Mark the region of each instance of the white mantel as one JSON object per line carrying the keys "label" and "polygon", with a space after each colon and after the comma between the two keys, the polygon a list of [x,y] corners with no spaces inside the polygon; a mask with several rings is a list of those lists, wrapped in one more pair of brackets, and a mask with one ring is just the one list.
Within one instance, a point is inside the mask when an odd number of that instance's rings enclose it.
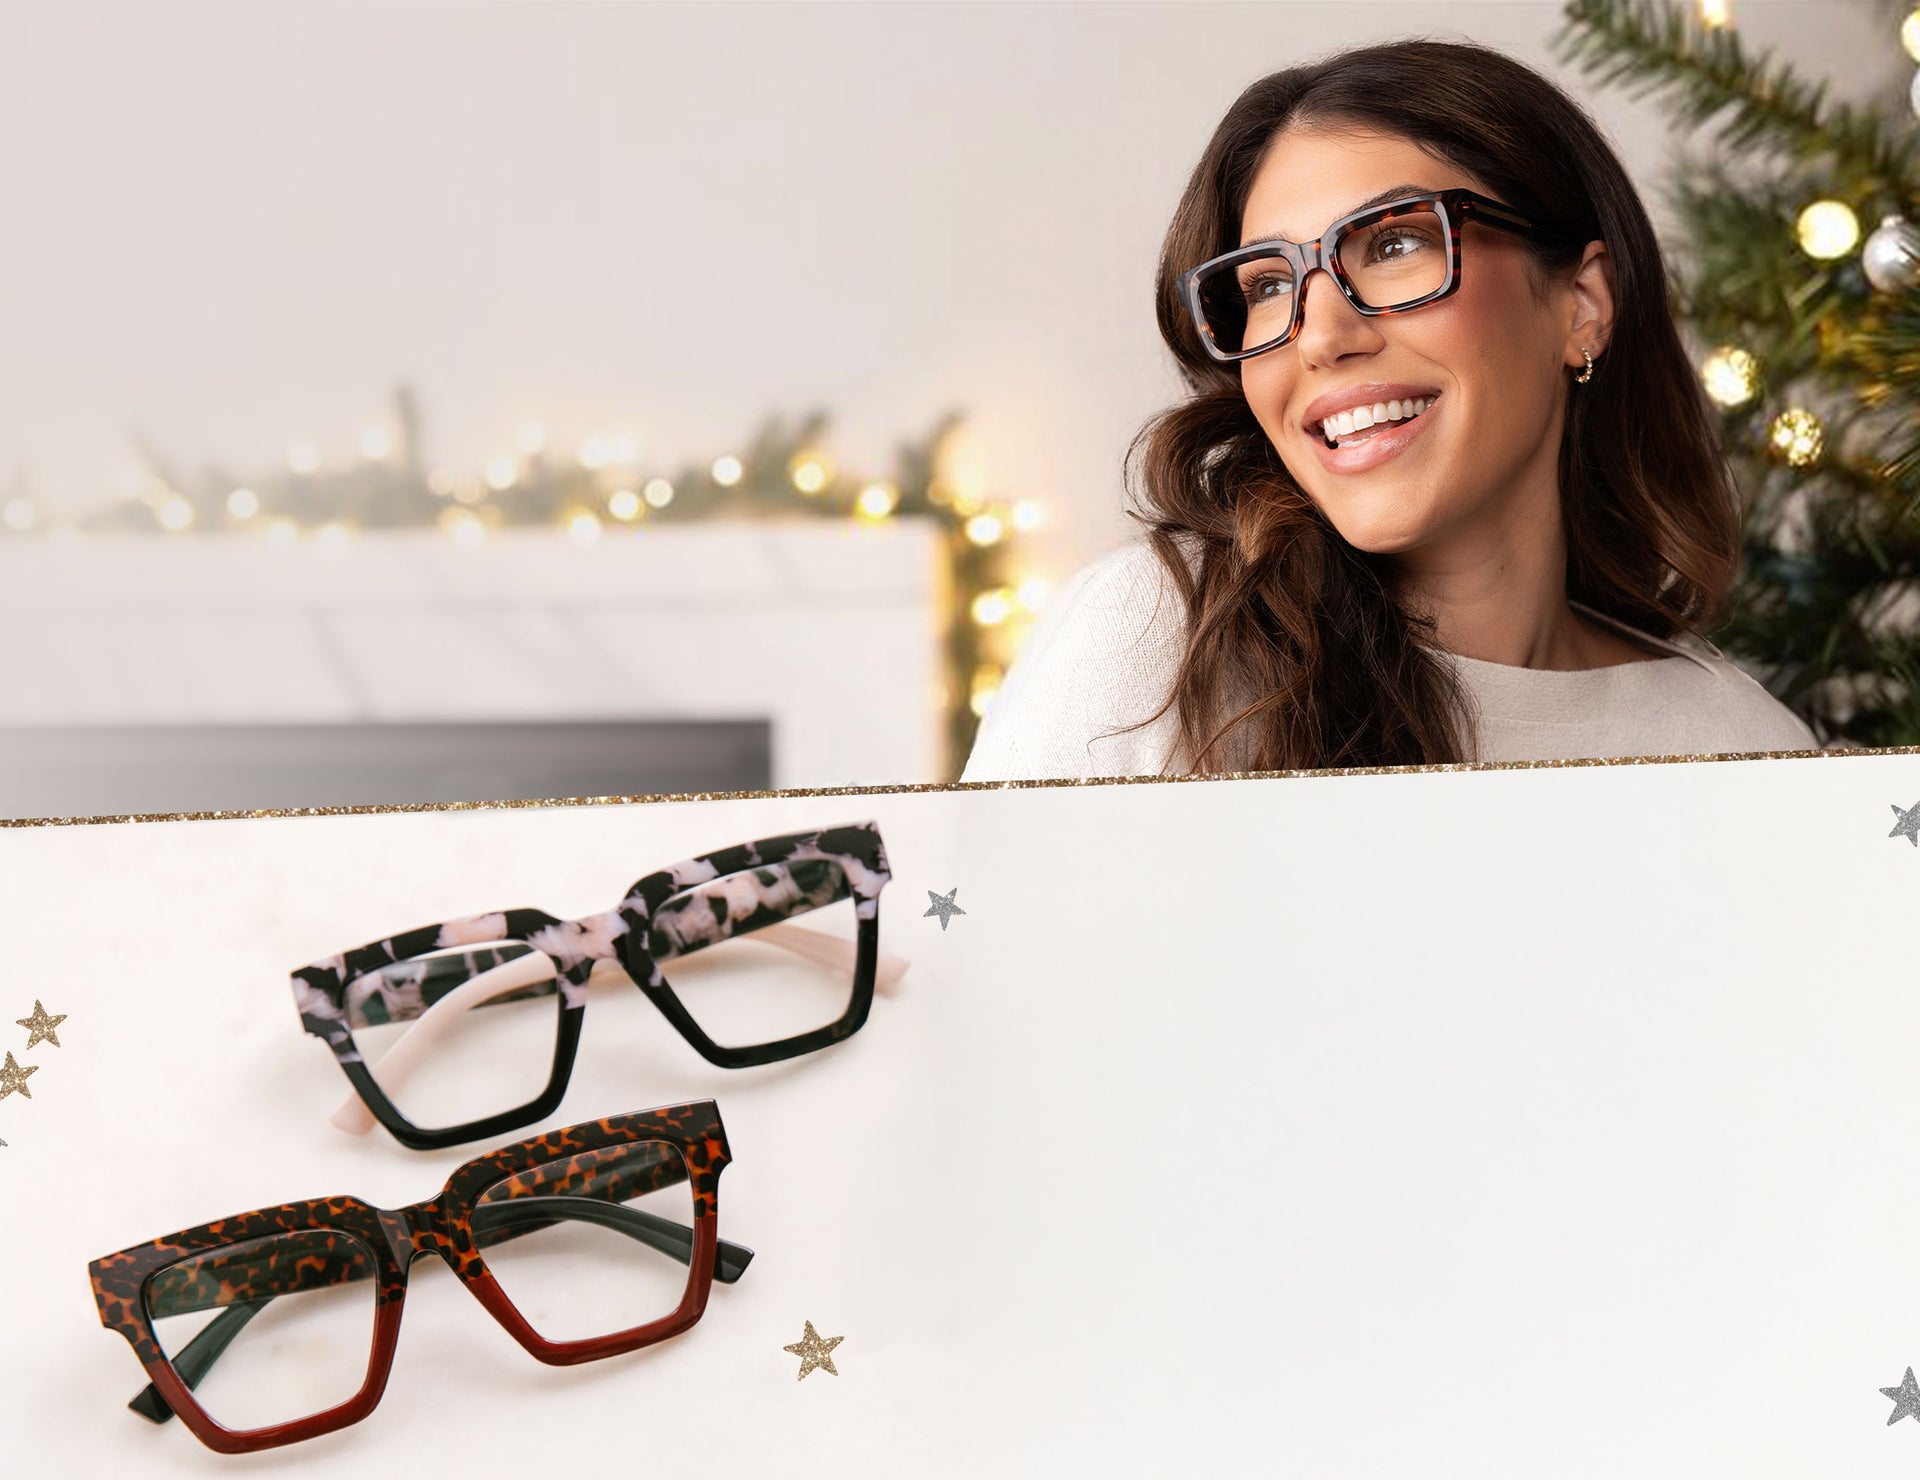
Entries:
{"label": "white mantel", "polygon": [[837,520],[744,520],[612,529],[587,544],[558,529],[497,531],[469,550],[438,531],[355,532],[337,549],[311,537],[283,545],[249,533],[0,539],[0,727],[595,719],[771,719],[774,783],[778,787],[914,782],[941,776],[938,531],[918,519],[864,527]]}

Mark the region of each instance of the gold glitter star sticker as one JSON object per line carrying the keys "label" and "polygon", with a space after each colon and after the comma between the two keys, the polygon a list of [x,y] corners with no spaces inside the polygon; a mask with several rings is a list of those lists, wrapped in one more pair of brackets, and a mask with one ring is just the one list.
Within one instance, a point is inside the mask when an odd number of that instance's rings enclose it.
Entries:
{"label": "gold glitter star sticker", "polygon": [[805,1335],[802,1341],[785,1346],[784,1351],[803,1357],[797,1380],[802,1379],[817,1367],[837,1376],[830,1354],[844,1337],[820,1338],[810,1320],[805,1325]]}
{"label": "gold glitter star sticker", "polygon": [[28,1076],[37,1071],[38,1065],[19,1066],[10,1051],[6,1054],[4,1064],[0,1064],[0,1101],[17,1090],[23,1097],[31,1099],[31,1095],[24,1082]]}
{"label": "gold glitter star sticker", "polygon": [[30,1037],[27,1046],[28,1051],[44,1038],[57,1048],[61,1046],[53,1029],[65,1020],[66,1014],[48,1015],[40,1002],[36,998],[33,1013],[29,1018],[16,1020],[17,1024],[29,1029]]}

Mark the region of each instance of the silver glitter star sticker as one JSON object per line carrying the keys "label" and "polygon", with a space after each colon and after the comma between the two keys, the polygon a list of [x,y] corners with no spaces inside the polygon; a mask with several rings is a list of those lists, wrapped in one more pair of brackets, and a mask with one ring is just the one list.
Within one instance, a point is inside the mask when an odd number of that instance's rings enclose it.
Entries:
{"label": "silver glitter star sticker", "polygon": [[922,917],[938,916],[943,933],[947,927],[950,917],[954,915],[963,915],[967,912],[957,906],[954,900],[957,890],[957,886],[943,896],[931,890],[927,891],[932,902],[928,911]]}
{"label": "silver glitter star sticker", "polygon": [[1888,836],[1893,837],[1904,836],[1917,847],[1920,847],[1920,801],[1911,808],[1903,809],[1896,804],[1892,804],[1892,808],[1899,820]]}
{"label": "silver glitter star sticker", "polygon": [[1884,1396],[1894,1400],[1896,1404],[1895,1410],[1887,1420],[1889,1427],[1903,1417],[1912,1417],[1920,1422],[1920,1382],[1916,1382],[1914,1371],[1910,1366],[1906,1371],[1902,1385],[1880,1389]]}

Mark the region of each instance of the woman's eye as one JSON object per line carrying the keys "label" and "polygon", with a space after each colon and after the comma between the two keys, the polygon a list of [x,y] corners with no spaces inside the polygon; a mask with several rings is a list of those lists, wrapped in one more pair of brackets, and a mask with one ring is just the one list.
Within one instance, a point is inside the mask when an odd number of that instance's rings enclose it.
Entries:
{"label": "woman's eye", "polygon": [[1387,258],[1386,248],[1396,246],[1401,248],[1393,257],[1404,257],[1409,255],[1408,246],[1417,252],[1425,243],[1420,233],[1402,230],[1389,230],[1375,237],[1370,245],[1375,255]]}

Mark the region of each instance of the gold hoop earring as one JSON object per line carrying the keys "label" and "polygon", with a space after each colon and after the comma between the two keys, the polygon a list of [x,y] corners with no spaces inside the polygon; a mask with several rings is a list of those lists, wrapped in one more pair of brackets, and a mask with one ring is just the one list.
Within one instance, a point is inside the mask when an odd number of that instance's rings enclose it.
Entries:
{"label": "gold hoop earring", "polygon": [[1582,346],[1582,353],[1587,362],[1585,371],[1574,378],[1576,383],[1585,384],[1590,380],[1593,370],[1593,360],[1586,348]]}

